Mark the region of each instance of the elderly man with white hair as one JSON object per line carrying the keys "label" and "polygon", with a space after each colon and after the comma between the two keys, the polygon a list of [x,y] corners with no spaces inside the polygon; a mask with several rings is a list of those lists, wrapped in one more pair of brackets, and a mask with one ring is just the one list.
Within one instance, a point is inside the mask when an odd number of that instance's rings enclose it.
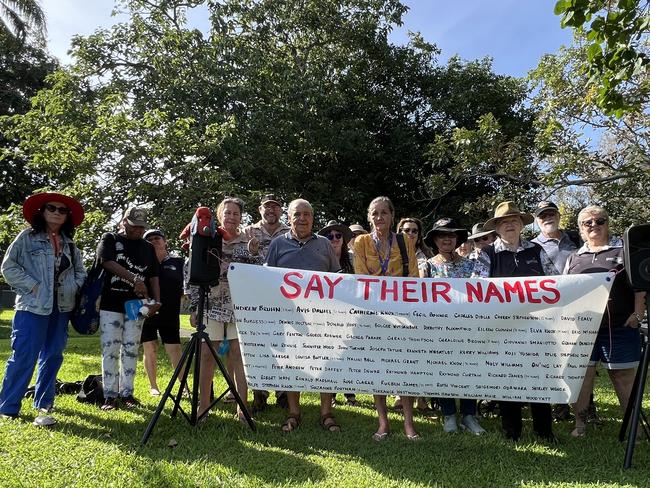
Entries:
{"label": "elderly man with white hair", "polygon": [[[274,239],[269,246],[265,265],[269,266],[325,272],[338,272],[340,268],[339,261],[328,239],[313,232],[313,208],[307,200],[297,199],[289,203],[288,214],[290,229],[287,233]],[[320,419],[319,424],[324,430],[332,432],[340,431],[340,428],[332,414],[333,393],[321,393]],[[299,400],[301,392],[287,392],[289,414],[281,429],[287,433],[293,431],[300,425],[301,419]]]}

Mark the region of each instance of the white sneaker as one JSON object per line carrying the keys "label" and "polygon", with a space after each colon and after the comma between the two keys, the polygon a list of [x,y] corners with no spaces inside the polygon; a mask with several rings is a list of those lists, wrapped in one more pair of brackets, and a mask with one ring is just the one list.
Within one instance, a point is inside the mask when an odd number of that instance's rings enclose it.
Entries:
{"label": "white sneaker", "polygon": [[38,415],[35,419],[33,423],[33,425],[41,427],[48,427],[53,425],[57,423],[57,421],[54,417],[47,415]]}
{"label": "white sneaker", "polygon": [[458,431],[458,426],[456,420],[456,416],[454,415],[450,415],[448,416],[444,416],[444,420],[443,429],[445,433],[457,433]]}
{"label": "white sneaker", "polygon": [[478,436],[484,434],[486,431],[480,425],[476,419],[473,415],[464,415],[461,420],[461,427],[467,430],[471,433]]}

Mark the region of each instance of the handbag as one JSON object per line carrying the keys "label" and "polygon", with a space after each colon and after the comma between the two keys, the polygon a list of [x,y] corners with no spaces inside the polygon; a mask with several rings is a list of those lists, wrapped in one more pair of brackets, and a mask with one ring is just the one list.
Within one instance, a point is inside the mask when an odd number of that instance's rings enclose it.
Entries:
{"label": "handbag", "polygon": [[102,375],[89,375],[83,382],[76,398],[78,402],[94,404],[99,405],[103,404],[105,400],[104,396],[103,387]]}
{"label": "handbag", "polygon": [[101,296],[104,284],[105,271],[97,258],[88,272],[86,278],[78,293],[77,293],[75,306],[70,317],[70,323],[75,331],[82,335],[93,335],[99,328],[99,312]]}

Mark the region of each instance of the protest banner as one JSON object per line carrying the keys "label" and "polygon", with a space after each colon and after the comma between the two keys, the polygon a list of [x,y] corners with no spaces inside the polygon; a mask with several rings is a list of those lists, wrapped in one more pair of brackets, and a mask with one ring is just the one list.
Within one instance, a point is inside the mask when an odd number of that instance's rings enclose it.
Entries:
{"label": "protest banner", "polygon": [[251,388],[287,391],[344,392],[442,397],[459,397],[559,403],[573,403],[578,395],[612,282],[612,276],[606,273],[564,276],[480,279],[424,279],[335,274],[238,264],[231,264],[229,278],[247,381]]}

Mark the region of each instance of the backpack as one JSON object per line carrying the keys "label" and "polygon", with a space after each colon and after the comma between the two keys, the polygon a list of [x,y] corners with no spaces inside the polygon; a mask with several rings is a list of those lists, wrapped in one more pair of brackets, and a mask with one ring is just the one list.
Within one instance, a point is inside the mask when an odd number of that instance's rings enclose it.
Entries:
{"label": "backpack", "polygon": [[76,397],[78,402],[101,405],[105,401],[103,389],[102,375],[89,375],[83,382],[81,389]]}
{"label": "backpack", "polygon": [[[75,306],[70,317],[70,322],[75,331],[82,335],[93,335],[99,328],[99,313],[101,296],[104,284],[105,271],[98,258],[96,258],[92,266],[88,271],[85,281],[77,294]],[[71,251],[73,251],[73,244],[70,244]],[[72,254],[74,262],[74,252]]]}

